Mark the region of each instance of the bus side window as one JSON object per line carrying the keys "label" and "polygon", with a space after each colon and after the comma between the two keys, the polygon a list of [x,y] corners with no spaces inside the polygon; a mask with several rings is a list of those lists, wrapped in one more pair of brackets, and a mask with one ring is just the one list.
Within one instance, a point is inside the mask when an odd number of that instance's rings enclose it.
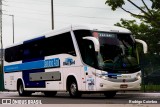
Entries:
{"label": "bus side window", "polygon": [[44,50],[45,48],[45,56],[60,54],[69,54],[73,56],[76,56],[76,54],[73,43],[70,32],[65,33],[61,34],[46,38],[45,41],[44,46],[45,46]]}
{"label": "bus side window", "polygon": [[5,51],[5,61],[10,62],[18,61],[22,59],[23,49],[22,50],[22,45],[16,45],[18,46],[7,48]]}

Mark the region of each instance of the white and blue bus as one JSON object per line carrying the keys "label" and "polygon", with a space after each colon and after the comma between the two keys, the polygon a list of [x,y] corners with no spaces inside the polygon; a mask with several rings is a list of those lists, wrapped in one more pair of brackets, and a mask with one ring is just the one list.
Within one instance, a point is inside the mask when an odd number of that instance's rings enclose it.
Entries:
{"label": "white and blue bus", "polygon": [[11,46],[5,48],[4,67],[4,84],[6,90],[17,90],[20,96],[30,95],[34,92],[43,92],[47,96],[52,96],[56,95],[57,91],[68,91],[71,97],[80,97],[84,93],[95,93],[93,92],[103,93],[107,97],[114,97],[117,91],[128,90],[139,90],[141,83],[141,71],[139,63],[139,59],[136,46],[136,42],[142,43],[144,52],[145,54],[147,51],[147,46],[145,42],[138,39],[134,39],[129,30],[123,28],[112,26],[85,25],[84,25],[72,25],[63,29],[51,31],[39,37],[38,37],[24,41],[21,43]]}

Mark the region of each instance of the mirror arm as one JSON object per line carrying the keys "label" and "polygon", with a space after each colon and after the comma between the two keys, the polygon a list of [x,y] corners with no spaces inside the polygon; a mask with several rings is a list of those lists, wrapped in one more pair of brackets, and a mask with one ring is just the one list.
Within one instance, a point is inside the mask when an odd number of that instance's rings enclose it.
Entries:
{"label": "mirror arm", "polygon": [[142,44],[143,46],[143,50],[145,54],[147,53],[148,49],[148,47],[145,41],[139,39],[135,39],[135,41]]}
{"label": "mirror arm", "polygon": [[83,39],[90,40],[94,43],[96,53],[97,52],[101,51],[100,50],[100,44],[97,38],[93,37],[86,36],[88,37],[83,37]]}

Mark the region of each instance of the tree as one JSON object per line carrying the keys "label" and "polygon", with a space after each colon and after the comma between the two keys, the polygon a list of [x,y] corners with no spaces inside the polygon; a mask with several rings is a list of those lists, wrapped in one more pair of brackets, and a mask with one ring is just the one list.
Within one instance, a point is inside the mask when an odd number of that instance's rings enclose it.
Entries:
{"label": "tree", "polygon": [[[150,6],[148,6],[144,0],[141,0],[142,4],[140,7],[138,3],[137,5],[135,0],[106,0],[106,4],[108,4],[114,12],[117,8],[119,8],[123,10],[141,21],[140,23],[136,23],[136,20],[128,20],[122,19],[119,21],[121,22],[114,25],[124,27],[130,30],[136,37],[137,38],[141,39],[146,41],[149,46],[149,53],[153,54],[154,53],[158,53],[160,52],[159,47],[157,44],[160,40],[160,1],[158,0],[150,0],[150,1],[152,5]],[[137,13],[133,13],[133,12],[128,10],[124,7],[127,2],[131,4],[141,12]]]}

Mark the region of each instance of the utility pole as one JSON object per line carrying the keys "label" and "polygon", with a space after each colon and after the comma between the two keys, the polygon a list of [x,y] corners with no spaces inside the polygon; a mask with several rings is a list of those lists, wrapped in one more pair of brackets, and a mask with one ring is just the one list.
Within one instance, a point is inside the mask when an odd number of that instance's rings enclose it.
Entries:
{"label": "utility pole", "polygon": [[8,14],[2,14],[5,15],[13,17],[12,18],[12,25],[13,31],[12,29],[13,33],[13,45],[14,43],[14,15]]}
{"label": "utility pole", "polygon": [[8,15],[12,17],[12,21],[13,33],[13,45],[14,43],[14,15]]}
{"label": "utility pole", "polygon": [[13,32],[13,44],[14,42],[14,15],[12,15],[12,20]]}
{"label": "utility pole", "polygon": [[1,64],[0,77],[0,90],[3,91],[4,89],[4,84],[3,80],[4,82],[3,77],[4,79],[3,72],[3,48],[2,35],[2,0],[0,0],[0,40],[1,48],[0,46],[1,50],[0,48],[1,54]]}
{"label": "utility pole", "polygon": [[54,17],[53,4],[53,0],[51,0],[51,19],[52,23],[51,21],[52,25],[52,30],[54,30]]}

